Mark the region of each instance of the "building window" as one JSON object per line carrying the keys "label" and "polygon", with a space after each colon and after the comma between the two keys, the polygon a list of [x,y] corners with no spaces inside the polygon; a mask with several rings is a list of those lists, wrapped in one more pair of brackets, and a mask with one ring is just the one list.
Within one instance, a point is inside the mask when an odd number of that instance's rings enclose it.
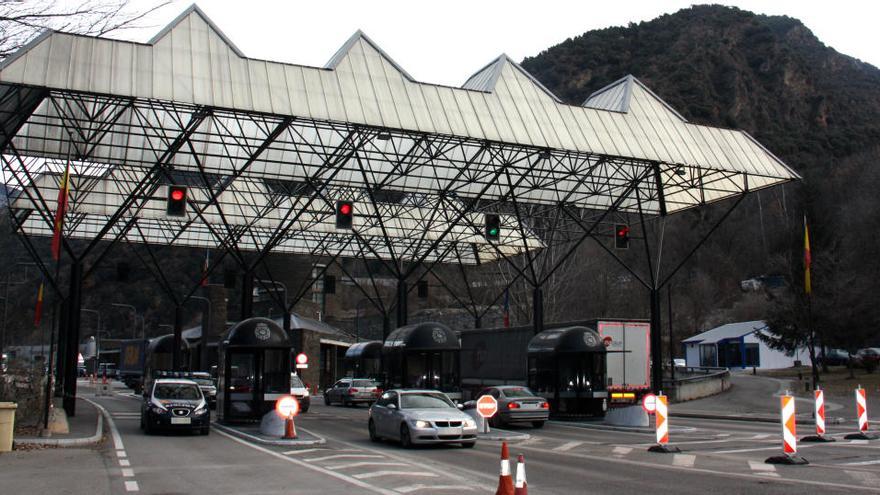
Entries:
{"label": "building window", "polygon": [[700,346],[700,366],[707,367],[717,367],[717,359],[716,348],[714,344],[704,344]]}
{"label": "building window", "polygon": [[745,344],[745,366],[750,367],[760,367],[759,349],[759,345],[756,343],[751,343],[749,344]]}

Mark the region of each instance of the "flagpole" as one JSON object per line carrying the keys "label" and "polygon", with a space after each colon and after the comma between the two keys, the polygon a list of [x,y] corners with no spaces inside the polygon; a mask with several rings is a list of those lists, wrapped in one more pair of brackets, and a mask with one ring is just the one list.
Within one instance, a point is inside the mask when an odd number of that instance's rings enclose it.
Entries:
{"label": "flagpole", "polygon": [[812,318],[812,300],[811,263],[812,259],[809,238],[809,230],[806,215],[804,215],[804,272],[805,278],[804,282],[805,294],[807,298],[807,319],[809,354],[811,362],[811,366],[812,386],[814,391],[818,389],[819,383],[819,375],[815,352],[815,335]]}

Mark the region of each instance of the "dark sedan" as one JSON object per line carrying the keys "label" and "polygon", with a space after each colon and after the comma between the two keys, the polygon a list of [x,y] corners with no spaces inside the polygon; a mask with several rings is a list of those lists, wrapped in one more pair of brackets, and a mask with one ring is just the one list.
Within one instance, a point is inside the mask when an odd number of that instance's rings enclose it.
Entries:
{"label": "dark sedan", "polygon": [[192,380],[180,379],[156,379],[153,383],[149,393],[145,393],[141,413],[141,428],[147,435],[159,430],[182,430],[197,431],[204,435],[210,434],[210,415],[207,402],[198,384]]}
{"label": "dark sedan", "polygon": [[534,428],[541,428],[549,417],[549,403],[544,399],[535,395],[528,387],[505,385],[486,388],[476,396],[490,395],[498,401],[498,412],[490,420],[490,425],[497,427],[512,423],[531,423]]}

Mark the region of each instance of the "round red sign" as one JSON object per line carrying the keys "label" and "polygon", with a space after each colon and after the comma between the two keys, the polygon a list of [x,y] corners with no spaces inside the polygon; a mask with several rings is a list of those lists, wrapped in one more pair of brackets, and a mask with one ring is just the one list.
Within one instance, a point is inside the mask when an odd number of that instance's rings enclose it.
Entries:
{"label": "round red sign", "polygon": [[277,400],[276,405],[276,411],[281,417],[288,418],[290,415],[295,416],[299,413],[300,407],[298,402],[294,396],[286,396]]}
{"label": "round red sign", "polygon": [[307,364],[308,360],[307,354],[303,353],[299,353],[296,357],[296,363],[299,364]]}
{"label": "round red sign", "polygon": [[493,416],[497,413],[498,405],[496,399],[490,395],[485,395],[478,398],[477,403],[477,412],[484,418],[489,418]]}
{"label": "round red sign", "polygon": [[642,406],[648,414],[653,414],[656,410],[656,403],[657,397],[653,394],[646,394],[643,399]]}
{"label": "round red sign", "polygon": [[603,343],[605,347],[610,347],[613,341],[612,337],[610,336],[605,336],[603,339]]}

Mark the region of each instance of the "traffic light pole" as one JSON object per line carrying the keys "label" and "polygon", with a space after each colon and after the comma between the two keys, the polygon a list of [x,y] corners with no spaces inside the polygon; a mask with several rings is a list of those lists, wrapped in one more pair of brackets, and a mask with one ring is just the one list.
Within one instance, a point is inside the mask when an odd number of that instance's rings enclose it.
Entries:
{"label": "traffic light pole", "polygon": [[63,407],[68,416],[75,417],[76,405],[77,377],[77,370],[79,350],[79,330],[81,313],[82,291],[83,268],[81,259],[73,259],[71,266],[71,274],[68,303],[68,310],[69,314],[67,320],[65,357],[63,372],[64,379],[63,398]]}
{"label": "traffic light pole", "polygon": [[397,326],[400,327],[407,325],[407,319],[408,315],[407,306],[407,298],[408,294],[407,287],[407,283],[405,279],[399,279],[397,287],[397,302],[396,306]]}

